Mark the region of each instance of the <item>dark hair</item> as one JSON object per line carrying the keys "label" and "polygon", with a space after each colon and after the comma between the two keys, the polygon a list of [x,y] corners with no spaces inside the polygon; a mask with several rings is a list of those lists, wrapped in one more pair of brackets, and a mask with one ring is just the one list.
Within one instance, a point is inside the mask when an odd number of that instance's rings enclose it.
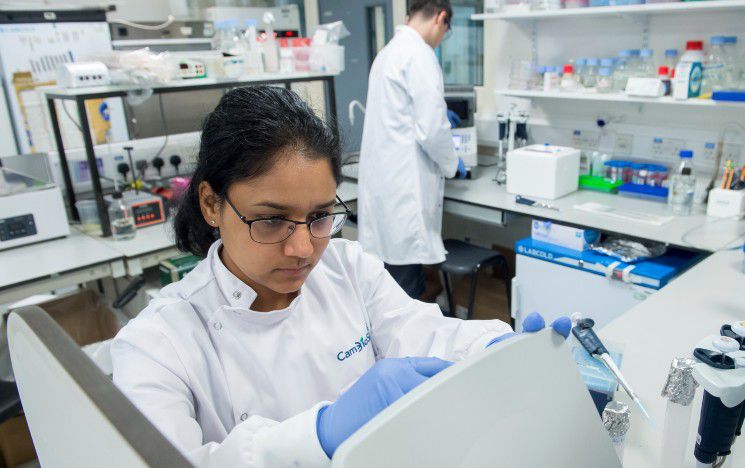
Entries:
{"label": "dark hair", "polygon": [[453,14],[452,8],[450,0],[409,0],[407,14],[410,17],[417,13],[421,13],[424,17],[428,19],[438,14],[442,11],[446,11],[446,22],[449,24],[452,18]]}
{"label": "dark hair", "polygon": [[190,183],[182,198],[174,220],[176,247],[204,258],[211,244],[219,237],[219,232],[205,221],[201,212],[198,189],[201,182],[206,181],[220,200],[224,200],[230,186],[235,182],[255,178],[269,171],[282,151],[288,149],[301,153],[304,157],[316,159],[328,159],[337,185],[341,179],[340,164],[341,152],[339,139],[334,127],[324,123],[304,101],[295,93],[280,87],[268,86],[254,86],[234,89],[223,96],[216,108],[206,117],[203,126],[196,168]]}

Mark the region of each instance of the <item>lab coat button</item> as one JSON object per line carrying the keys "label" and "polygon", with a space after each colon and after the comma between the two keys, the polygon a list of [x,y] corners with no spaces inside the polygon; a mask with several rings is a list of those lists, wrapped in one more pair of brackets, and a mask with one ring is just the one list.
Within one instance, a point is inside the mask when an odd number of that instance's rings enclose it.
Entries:
{"label": "lab coat button", "polygon": [[234,291],[233,293],[233,297],[236,299],[240,299],[241,295],[242,295],[240,291]]}
{"label": "lab coat button", "polygon": [[245,421],[248,417],[247,413],[242,413],[240,417],[241,421]]}
{"label": "lab coat button", "polygon": [[213,326],[216,330],[220,330],[222,328],[222,324],[219,322],[214,322]]}

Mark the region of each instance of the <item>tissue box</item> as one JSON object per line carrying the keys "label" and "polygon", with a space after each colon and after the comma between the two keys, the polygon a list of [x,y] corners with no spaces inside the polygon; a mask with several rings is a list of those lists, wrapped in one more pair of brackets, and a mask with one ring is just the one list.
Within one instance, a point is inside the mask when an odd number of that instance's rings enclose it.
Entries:
{"label": "tissue box", "polygon": [[719,188],[714,188],[709,193],[707,212],[708,216],[724,218],[737,216],[745,213],[745,190],[727,190]]}
{"label": "tissue box", "polygon": [[555,199],[577,190],[578,186],[580,159],[580,151],[572,148],[547,145],[531,145],[510,151],[507,155],[507,181],[506,188],[508,192],[521,195],[546,199]]}
{"label": "tissue box", "polygon": [[597,241],[599,237],[599,232],[591,229],[581,229],[554,223],[550,221],[545,221],[533,220],[531,227],[531,239],[538,241],[548,243],[559,246],[578,251],[584,251],[593,243]]}

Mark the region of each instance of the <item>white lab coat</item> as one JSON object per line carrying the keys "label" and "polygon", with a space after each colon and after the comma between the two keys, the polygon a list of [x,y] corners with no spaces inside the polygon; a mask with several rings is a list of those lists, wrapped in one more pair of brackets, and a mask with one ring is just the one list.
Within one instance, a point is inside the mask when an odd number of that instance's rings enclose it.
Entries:
{"label": "white lab coat", "polygon": [[198,466],[228,467],[330,466],[330,462],[321,447],[316,434],[317,409],[335,399],[382,357],[435,356],[456,361],[484,349],[490,340],[512,330],[502,321],[466,321],[443,317],[437,306],[410,299],[393,280],[378,259],[363,252],[358,243],[333,239],[288,309],[258,313],[249,309],[257,294],[227,270],[218,256],[219,240],[211,248],[208,255],[187,277],[162,289],[162,298],[155,299],[114,338],[111,351],[116,385],[170,441]]}
{"label": "white lab coat", "polygon": [[404,25],[375,58],[370,74],[360,159],[358,188],[359,240],[365,250],[376,255],[387,263],[396,265],[413,264],[435,264],[445,261],[445,251],[441,236],[444,189],[444,178],[455,176],[458,161],[453,144],[444,96],[443,76],[434,51],[414,29]]}

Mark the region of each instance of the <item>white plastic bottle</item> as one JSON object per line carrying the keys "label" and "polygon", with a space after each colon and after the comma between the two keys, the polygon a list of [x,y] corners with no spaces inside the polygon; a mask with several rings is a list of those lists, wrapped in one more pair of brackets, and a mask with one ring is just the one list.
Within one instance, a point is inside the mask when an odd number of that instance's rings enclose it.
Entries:
{"label": "white plastic bottle", "polygon": [[562,92],[576,92],[578,88],[578,84],[576,79],[574,75],[574,68],[572,64],[566,64],[563,69],[563,75],[562,75],[560,87]]}

